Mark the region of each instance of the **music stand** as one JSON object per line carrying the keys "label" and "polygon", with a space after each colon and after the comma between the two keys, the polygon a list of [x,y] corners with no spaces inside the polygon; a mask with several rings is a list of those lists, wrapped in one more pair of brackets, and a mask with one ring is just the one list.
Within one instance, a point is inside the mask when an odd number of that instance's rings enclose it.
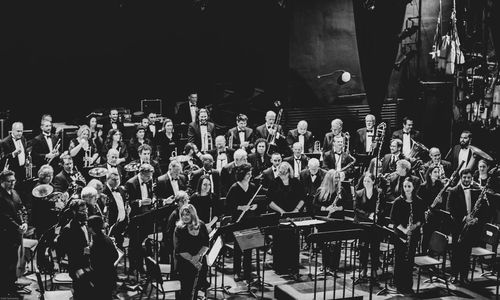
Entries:
{"label": "music stand", "polygon": [[[397,243],[394,241],[400,237],[397,237],[393,230],[387,227],[383,226],[378,226],[379,229],[381,229],[380,232],[382,234],[386,237],[387,237],[389,241],[393,241],[393,246]],[[384,288],[381,290],[376,294],[377,296],[382,295],[395,294],[399,294],[396,290],[389,288],[388,284],[388,280],[395,275],[391,273],[391,276],[385,278]],[[385,272],[388,273],[388,265],[386,265]]]}
{"label": "music stand", "polygon": [[[211,246],[209,251],[207,255],[207,266],[211,269],[220,259],[220,255],[221,251],[224,246],[224,242],[223,241],[222,236],[218,235],[214,242]],[[214,294],[212,299],[217,299],[217,291],[220,290],[223,296],[223,299],[227,299],[224,297],[224,293],[229,294],[228,288],[224,285],[224,274],[222,272],[222,286],[217,288],[217,267],[215,266],[215,274],[214,287],[206,290],[213,290]],[[223,260],[222,264],[224,267],[224,255],[222,255],[222,260]],[[209,272],[211,278],[212,274],[213,273]]]}

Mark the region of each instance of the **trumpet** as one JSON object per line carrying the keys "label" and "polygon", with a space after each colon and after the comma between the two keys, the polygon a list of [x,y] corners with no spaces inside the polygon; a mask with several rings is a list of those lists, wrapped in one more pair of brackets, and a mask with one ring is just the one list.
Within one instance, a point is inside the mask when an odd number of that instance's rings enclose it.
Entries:
{"label": "trumpet", "polygon": [[[57,142],[56,143],[56,144],[53,148],[52,153],[58,153],[59,151],[61,139],[59,138]],[[47,163],[50,164],[56,156],[53,157],[47,160]]]}
{"label": "trumpet", "polygon": [[85,168],[89,168],[92,164],[91,160],[92,158],[91,149],[90,145],[87,145],[87,149],[84,149],[84,166]]}
{"label": "trumpet", "polygon": [[319,153],[320,155],[320,159],[319,159],[321,163],[323,160],[323,152],[321,146],[321,142],[318,140],[317,139],[314,143],[313,149],[313,153]]}
{"label": "trumpet", "polygon": [[25,166],[26,179],[28,180],[33,178],[33,165],[32,161],[31,152],[28,152],[26,158],[25,163],[24,167]]}
{"label": "trumpet", "polygon": [[177,147],[175,147],[174,150],[173,149],[171,153],[170,160],[171,160],[176,157],[177,157]]}

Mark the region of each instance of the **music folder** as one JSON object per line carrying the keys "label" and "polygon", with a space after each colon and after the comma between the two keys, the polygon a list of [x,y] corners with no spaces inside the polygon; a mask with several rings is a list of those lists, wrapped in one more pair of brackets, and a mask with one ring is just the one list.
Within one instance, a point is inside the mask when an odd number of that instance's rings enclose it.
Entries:
{"label": "music folder", "polygon": [[224,244],[221,236],[218,236],[207,255],[207,264],[210,268],[215,263],[220,252],[223,247]]}

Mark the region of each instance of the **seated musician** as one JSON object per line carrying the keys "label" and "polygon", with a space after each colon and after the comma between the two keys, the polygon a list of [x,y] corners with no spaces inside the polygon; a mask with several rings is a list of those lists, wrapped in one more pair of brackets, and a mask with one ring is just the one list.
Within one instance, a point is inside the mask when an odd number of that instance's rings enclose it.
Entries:
{"label": "seated musician", "polygon": [[221,172],[221,195],[227,195],[228,189],[236,182],[235,173],[235,168],[247,162],[247,152],[242,149],[237,149],[234,153],[232,162],[224,166]]}
{"label": "seated musician", "polygon": [[404,159],[396,161],[396,171],[392,173],[388,176],[387,183],[386,197],[387,203],[391,203],[398,197],[403,193],[403,182],[406,177],[412,177],[413,179],[415,192],[417,193],[421,183],[419,178],[415,176],[411,175],[411,163]]}
{"label": "seated musician", "polygon": [[194,143],[201,152],[206,152],[213,149],[213,140],[216,135],[216,132],[214,123],[208,121],[209,117],[207,109],[203,108],[198,111],[198,118],[197,122],[191,122],[188,127],[188,143]]}
{"label": "seated musician", "polygon": [[163,238],[162,242],[162,246],[160,249],[160,261],[165,262],[170,262],[172,267],[171,272],[173,278],[176,278],[177,274],[177,270],[175,268],[177,264],[175,262],[176,258],[173,256],[174,252],[174,232],[176,227],[176,223],[180,220],[180,208],[189,203],[189,195],[184,191],[180,191],[174,198],[174,203],[176,203],[176,207],[170,214],[165,224],[161,226]]}
{"label": "seated musician", "polygon": [[87,206],[88,212],[88,216],[91,216],[95,215],[100,217],[104,216],[98,204],[97,203],[97,191],[95,188],[87,186],[82,189],[81,195],[81,199],[84,200]]}
{"label": "seated musician", "polygon": [[62,166],[62,170],[54,177],[53,182],[55,192],[67,192],[71,194],[76,193],[75,185],[84,186],[86,182],[82,175],[74,168],[73,162],[73,158],[69,154],[63,153],[60,157],[60,165]]}
{"label": "seated musician", "polygon": [[488,180],[490,176],[489,171],[489,167],[488,162],[484,159],[480,159],[477,165],[478,170],[474,173],[473,177],[473,181],[477,183],[482,187],[486,186],[487,180]]}
{"label": "seated musician", "polygon": [[355,146],[355,150],[357,154],[367,154],[371,152],[376,146],[375,135],[376,137],[376,131],[375,127],[376,119],[374,115],[369,114],[365,116],[365,127],[358,129],[355,134],[353,142]]}
{"label": "seated musician", "polygon": [[253,175],[254,178],[258,176],[266,169],[271,166],[271,159],[270,155],[266,152],[268,145],[267,140],[260,138],[255,141],[255,152],[248,154],[248,162],[252,165]]}
{"label": "seated musician", "polygon": [[109,117],[105,119],[102,125],[102,129],[105,136],[107,136],[108,132],[112,129],[116,129],[122,132],[124,132],[124,126],[120,119],[119,113],[117,109],[111,109],[109,113]]}
{"label": "seated musician", "polygon": [[123,166],[118,163],[119,161],[119,151],[115,149],[109,149],[107,152],[106,157],[106,161],[105,163],[100,165],[99,167],[101,167],[106,168],[108,172],[115,171],[119,174],[120,178],[124,179],[125,171]]}
{"label": "seated musician", "polygon": [[180,299],[197,299],[199,289],[203,290],[210,287],[206,279],[208,270],[206,258],[205,256],[209,249],[209,237],[208,232],[203,221],[199,219],[197,212],[194,206],[189,203],[180,208],[180,220],[177,222],[174,234],[174,245],[177,264],[176,269],[178,270],[181,286]]}
{"label": "seated musician", "polygon": [[334,144],[334,137],[338,136],[343,137],[342,128],[343,130],[343,123],[341,119],[333,119],[331,123],[331,132],[328,132],[324,137],[323,145],[322,146],[323,152],[325,152],[331,150]]}
{"label": "seated musician", "polygon": [[345,203],[346,205],[348,200],[350,202],[349,193],[341,184],[341,174],[336,170],[332,169],[327,172],[320,186],[316,192],[313,201],[313,207],[315,214],[320,214],[321,211],[328,211],[327,215],[332,218],[343,219],[344,217],[343,211]]}
{"label": "seated musician", "polygon": [[212,190],[213,183],[211,179],[210,174],[205,174],[198,177],[197,184],[195,191],[190,197],[190,203],[196,208],[199,213],[199,217],[203,222],[208,223],[216,216],[221,216],[222,204],[220,203],[220,199]]}
{"label": "seated musician", "polygon": [[120,248],[123,247],[124,235],[125,229],[129,222],[128,216],[129,212],[129,207],[125,201],[126,197],[125,190],[120,185],[121,181],[118,172],[111,170],[106,174],[106,183],[103,192],[104,195],[106,195],[108,200],[106,204],[107,217],[110,228],[109,235],[115,238],[116,243]]}
{"label": "seated musician", "polygon": [[91,187],[95,189],[97,193],[96,199],[96,203],[99,208],[105,217],[105,212],[106,204],[108,201],[107,196],[103,193],[104,189],[104,185],[102,181],[96,178],[94,178],[88,182],[87,187]]}
{"label": "seated musician", "polygon": [[118,258],[118,253],[113,242],[110,237],[103,233],[105,226],[103,218],[99,216],[90,216],[88,219],[88,230],[92,237],[92,242],[90,248],[90,277],[93,284],[93,296],[99,299],[113,299],[113,292],[116,286],[117,275],[114,263]]}
{"label": "seated musician", "polygon": [[[252,175],[251,164],[244,162],[243,163],[235,167],[234,173],[236,181],[230,188],[227,194],[225,208],[225,215],[232,215],[232,221],[236,222],[240,216],[244,213],[245,218],[254,213],[257,208],[257,204],[248,205],[248,204],[258,189],[254,184],[250,182]],[[234,249],[234,258],[233,263],[234,277],[235,281],[239,281],[242,279],[240,274],[241,268],[241,260],[242,252],[237,242],[235,240]],[[243,253],[243,279],[249,281],[251,278],[251,250],[245,250]],[[240,149],[235,152],[241,151],[246,152]]]}
{"label": "seated musician", "polygon": [[275,141],[278,146],[283,142],[285,142],[285,138],[283,134],[282,127],[280,124],[275,124],[276,120],[276,113],[273,111],[267,111],[265,117],[265,123],[257,127],[256,126],[255,138],[262,138],[268,141],[270,140],[269,135],[275,135]]}
{"label": "seated musician", "polygon": [[441,179],[442,178],[449,177],[453,171],[452,168],[451,163],[445,160],[441,159],[441,153],[438,147],[433,147],[429,149],[429,154],[430,160],[421,166],[424,174],[427,172],[430,167],[437,166],[439,167],[440,173],[439,175]]}
{"label": "seated musician", "polygon": [[441,195],[438,200],[436,198],[444,186],[446,184],[441,179],[441,168],[437,165],[433,165],[427,169],[425,176],[425,182],[423,182],[418,192],[419,197],[423,200],[424,208],[426,211],[426,221],[423,225],[422,248],[422,253],[427,253],[431,236],[434,231],[439,229],[440,221],[438,216],[434,214],[435,210],[445,209],[445,204]]}
{"label": "seated musician", "polygon": [[137,150],[139,155],[139,159],[132,162],[140,165],[144,164],[148,164],[152,166],[154,170],[153,174],[153,178],[158,178],[162,173],[159,163],[155,160],[152,159],[152,150],[151,146],[147,144],[144,144],[139,146]]}
{"label": "seated musician", "polygon": [[128,145],[128,147],[129,159],[132,161],[136,161],[140,159],[140,154],[139,147],[146,144],[151,146],[152,142],[148,139],[147,139],[145,135],[146,129],[144,126],[140,125],[136,127],[136,128],[134,136],[130,138]]}
{"label": "seated musician", "polygon": [[88,279],[83,271],[89,267],[89,258],[91,237],[87,227],[88,211],[85,201],[79,199],[75,199],[70,204],[70,209],[72,213],[72,219],[67,225],[63,227],[57,240],[57,253],[59,257],[64,257],[66,254],[68,258],[68,272],[73,281],[73,295],[74,299],[91,299],[91,290]]}
{"label": "seated musician", "polygon": [[306,169],[308,160],[307,156],[303,154],[303,151],[302,144],[298,142],[297,142],[292,146],[293,155],[289,157],[284,158],[282,162],[286,162],[291,165],[293,170],[292,172],[292,176],[296,178],[300,178],[300,172],[305,169]]}
{"label": "seated musician", "polygon": [[243,149],[250,153],[250,151],[253,147],[254,138],[254,134],[253,129],[247,127],[248,117],[243,114],[239,114],[236,118],[236,124],[238,125],[228,130],[226,136],[230,146],[234,150],[239,149]]}
{"label": "seated musician", "polygon": [[107,160],[107,155],[109,150],[113,149],[117,151],[119,155],[116,161],[115,165],[122,165],[129,161],[128,149],[126,145],[123,141],[123,135],[121,131],[112,129],[108,132],[101,151],[101,162],[105,163]]}
{"label": "seated musician", "polygon": [[394,131],[391,140],[398,139],[402,141],[402,152],[405,157],[408,157],[411,151],[414,141],[421,141],[421,135],[419,131],[413,129],[414,122],[412,118],[408,117],[403,117],[403,128],[398,130]]}
{"label": "seated musician", "polygon": [[382,159],[382,172],[383,174],[390,173],[394,172],[396,169],[396,162],[399,160],[404,159],[404,156],[401,151],[402,147],[402,141],[399,139],[393,139],[390,143],[389,150],[390,148],[390,153],[385,155]]}
{"label": "seated musician", "polygon": [[90,128],[86,125],[81,125],[77,132],[77,137],[70,141],[69,148],[68,147],[69,153],[73,159],[75,167],[79,170],[88,169],[93,166],[99,156],[99,152],[94,143],[90,138]]}
{"label": "seated musician", "polygon": [[290,149],[293,149],[293,145],[298,142],[302,145],[303,152],[309,153],[313,153],[314,142],[314,138],[311,132],[307,130],[308,128],[308,124],[306,120],[302,120],[297,123],[297,128],[289,131],[287,135],[287,142]]}
{"label": "seated musician", "polygon": [[333,169],[343,173],[343,177],[350,177],[353,172],[353,168],[352,167],[356,160],[348,152],[344,151],[344,137],[340,136],[335,136],[333,139],[333,148],[329,151],[325,152],[323,159],[323,168],[328,170]]}
{"label": "seated musician", "polygon": [[263,171],[261,177],[260,176],[261,183],[264,189],[268,189],[274,181],[278,176],[278,168],[282,161],[281,154],[277,152],[276,152],[272,154],[271,159],[272,166],[268,168]]}
{"label": "seated musician", "polygon": [[[413,266],[416,249],[420,238],[420,227],[424,222],[424,207],[422,201],[417,195],[416,188],[419,183],[412,177],[405,177],[403,181],[403,192],[395,200],[390,214],[392,223],[394,224],[394,232],[399,237],[395,242],[394,282],[397,288],[398,292],[405,294],[413,294],[412,286],[413,284]],[[407,242],[402,242],[400,238]]]}
{"label": "seated musician", "polygon": [[163,125],[163,129],[159,131],[155,138],[155,144],[158,149],[159,153],[159,157],[157,158],[160,162],[162,169],[166,169],[170,160],[170,157],[177,156],[177,153],[180,152],[180,144],[179,146],[180,138],[174,130],[174,125],[172,119],[165,119]]}
{"label": "seated musician", "polygon": [[312,158],[308,161],[308,165],[307,169],[302,170],[300,174],[300,181],[304,187],[305,197],[305,203],[304,203],[306,211],[313,212],[312,202],[315,194],[317,190],[320,186],[327,171],[320,168],[320,161],[316,158]]}
{"label": "seated musician", "polygon": [[[363,188],[355,192],[353,207],[354,209],[354,222],[375,222],[380,223],[382,215],[377,207],[384,207],[379,203],[383,200],[379,191],[374,185],[375,179],[374,175],[366,172],[362,178]],[[362,278],[367,278],[368,254],[370,254],[370,259],[374,275],[376,275],[376,271],[379,265],[380,245],[379,239],[375,236],[375,232],[371,232],[372,227],[365,229],[370,231],[367,239],[360,241],[360,259],[362,270]]]}
{"label": "seated musician", "polygon": [[159,177],[158,178],[156,188],[154,192],[156,196],[160,199],[166,199],[170,197],[173,198],[180,190],[186,191],[188,186],[188,182],[186,176],[182,172],[182,168],[180,163],[176,160],[172,160],[169,165],[169,169],[167,173]]}
{"label": "seated musician", "polygon": [[215,149],[213,149],[213,150],[206,152],[212,156],[215,162],[215,168],[220,172],[221,172],[223,167],[229,163],[233,161],[234,150],[231,149],[226,146],[226,140],[224,136],[220,135],[216,137],[215,142]]}
{"label": "seated musician", "polygon": [[202,167],[198,170],[192,172],[189,184],[189,189],[190,193],[196,192],[198,187],[200,178],[204,175],[208,176],[211,182],[211,190],[210,192],[214,194],[217,198],[220,198],[221,178],[220,173],[217,169],[213,169],[213,165],[214,163],[213,158],[209,153],[201,155]]}
{"label": "seated musician", "polygon": [[292,172],[292,168],[289,163],[283,161],[278,168],[278,176],[267,192],[267,198],[269,202],[269,208],[274,211],[282,215],[288,212],[299,212],[304,205],[305,194],[303,185],[300,183],[299,179],[293,176]]}

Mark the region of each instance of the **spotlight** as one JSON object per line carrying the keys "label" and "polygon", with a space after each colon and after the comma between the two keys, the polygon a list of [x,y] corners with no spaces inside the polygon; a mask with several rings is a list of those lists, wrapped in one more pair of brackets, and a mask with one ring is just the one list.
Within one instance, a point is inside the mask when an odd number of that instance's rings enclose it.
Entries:
{"label": "spotlight", "polygon": [[334,71],[329,73],[318,75],[317,74],[317,79],[320,79],[324,77],[328,77],[340,72],[341,74],[338,76],[337,81],[338,84],[341,85],[348,83],[351,79],[352,78],[351,74],[347,71],[343,70],[336,70]]}
{"label": "spotlight", "polygon": [[417,52],[416,50],[412,50],[407,53],[402,55],[401,58],[396,61],[393,66],[394,70],[399,71],[403,65],[404,65],[411,59],[415,56],[416,56]]}

